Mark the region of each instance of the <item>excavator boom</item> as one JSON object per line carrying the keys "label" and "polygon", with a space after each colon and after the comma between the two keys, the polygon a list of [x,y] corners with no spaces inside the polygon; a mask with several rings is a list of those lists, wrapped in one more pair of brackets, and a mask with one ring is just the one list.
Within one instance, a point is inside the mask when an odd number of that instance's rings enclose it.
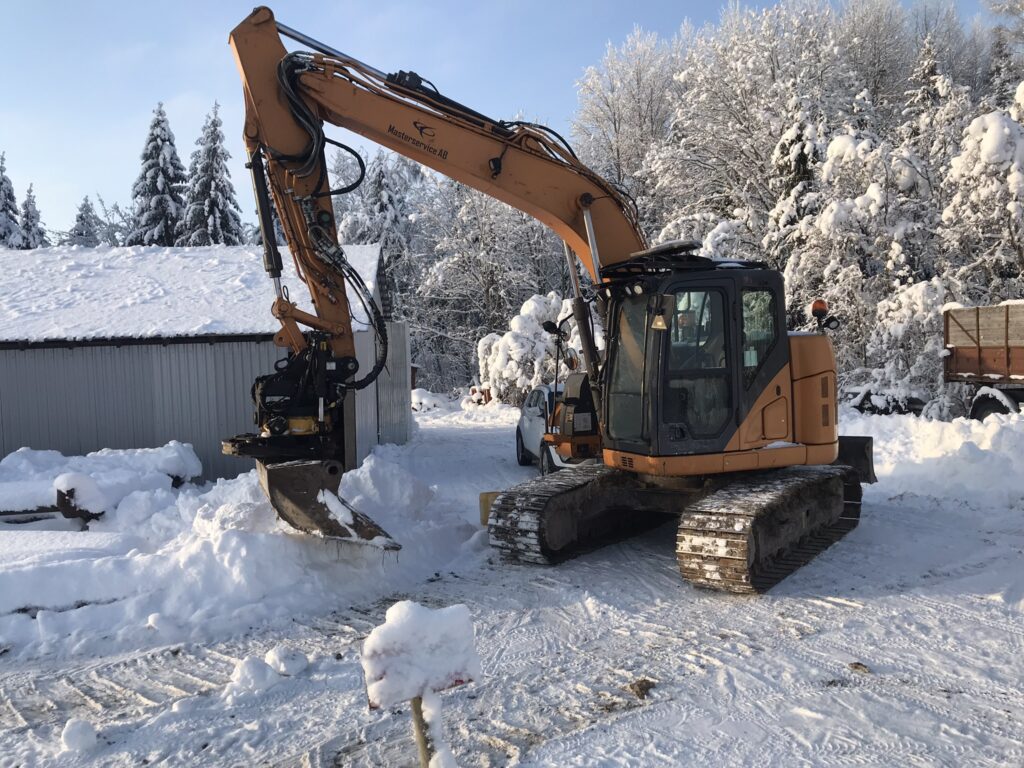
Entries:
{"label": "excavator boom", "polygon": [[[387,534],[326,503],[338,491],[339,468],[352,468],[345,451],[347,429],[341,405],[346,393],[371,384],[383,367],[387,342],[384,318],[338,244],[331,196],[347,190],[331,190],[326,164],[324,122],[345,128],[523,211],[551,227],[573,251],[596,283],[602,268],[625,260],[645,246],[631,201],[580,162],[567,143],[551,130],[524,121],[496,121],[441,94],[429,81],[412,72],[385,73],[279,23],[268,8],[259,7],[230,33],[230,42],[243,85],[246,111],[244,135],[265,247],[264,264],[278,294],[271,311],[282,323],[274,341],[290,353],[276,373],[259,378],[252,389],[259,432],[225,440],[224,452],[257,459],[262,485],[279,515],[296,528],[336,538],[381,542]],[[273,231],[273,210],[277,211],[298,274],[310,292],[316,314],[301,311],[288,297],[281,283],[282,266]],[[369,372],[360,372],[354,349],[349,291],[358,296],[377,335],[377,359]],[[592,338],[584,341],[589,370],[596,383],[598,362]],[[281,37],[288,37],[310,50],[288,52]],[[585,309],[577,290],[575,313],[581,318]]]}

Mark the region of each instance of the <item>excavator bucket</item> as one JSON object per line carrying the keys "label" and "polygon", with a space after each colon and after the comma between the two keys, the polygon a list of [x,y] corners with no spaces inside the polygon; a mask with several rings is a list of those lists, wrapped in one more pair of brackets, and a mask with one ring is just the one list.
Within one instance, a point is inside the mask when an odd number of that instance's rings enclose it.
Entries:
{"label": "excavator bucket", "polygon": [[272,463],[257,462],[260,483],[279,517],[298,530],[323,537],[363,544],[391,551],[400,549],[401,545],[371,519],[354,508],[337,494],[344,467],[339,462],[298,460]]}
{"label": "excavator bucket", "polygon": [[849,466],[857,472],[861,483],[873,483],[877,482],[873,464],[873,438],[869,436],[840,436],[838,457],[834,464]]}

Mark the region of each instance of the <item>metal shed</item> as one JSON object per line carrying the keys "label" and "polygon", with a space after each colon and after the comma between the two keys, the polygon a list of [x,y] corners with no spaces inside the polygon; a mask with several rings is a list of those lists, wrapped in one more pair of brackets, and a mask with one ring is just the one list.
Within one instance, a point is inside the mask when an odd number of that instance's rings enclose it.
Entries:
{"label": "metal shed", "polygon": [[[221,455],[221,439],[253,429],[249,389],[256,376],[272,370],[274,362],[285,354],[271,342],[273,329],[263,289],[257,303],[268,318],[257,321],[267,329],[259,333],[173,333],[165,335],[115,336],[87,335],[83,338],[18,338],[18,327],[5,327],[0,346],[0,457],[23,446],[77,455],[105,447],[122,448],[158,446],[172,440],[191,443],[202,461],[206,478],[229,477],[252,468],[252,461]],[[388,365],[374,385],[354,393],[346,400],[346,416],[357,424],[354,445],[348,446],[348,455],[360,462],[379,442],[405,443],[411,432],[409,341],[405,322],[388,322]],[[355,334],[357,354],[363,369],[373,364],[375,335],[363,330]],[[73,303],[91,301],[88,292],[79,292]],[[189,296],[168,297],[187,308]],[[258,256],[251,257],[252,271],[259,272]],[[76,249],[74,256],[83,258],[83,249]],[[266,281],[250,283],[265,289]]]}

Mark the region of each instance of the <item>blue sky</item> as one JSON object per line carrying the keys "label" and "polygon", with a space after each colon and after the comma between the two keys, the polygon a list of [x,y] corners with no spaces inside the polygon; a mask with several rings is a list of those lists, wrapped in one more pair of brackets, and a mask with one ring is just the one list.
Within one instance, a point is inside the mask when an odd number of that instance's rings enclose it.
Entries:
{"label": "blue sky", "polygon": [[[245,220],[255,220],[249,181],[243,166],[241,141],[242,107],[241,88],[227,41],[229,30],[252,10],[254,0],[180,0],[174,3],[0,0],[3,25],[0,64],[4,84],[0,98],[0,151],[7,154],[7,170],[20,200],[32,182],[46,226],[57,229],[69,228],[82,196],[101,194],[108,203],[127,203],[154,105],[163,100],[185,165],[208,109],[219,100],[232,161],[231,171]],[[495,118],[512,118],[518,113],[566,133],[576,106],[574,84],[586,66],[599,62],[608,41],[619,45],[636,25],[670,37],[686,17],[696,24],[716,20],[724,3],[623,0],[522,0],[518,2],[433,0],[429,2],[342,0],[316,3],[280,0],[272,5],[278,20],[382,70],[411,69],[433,81],[443,93]],[[958,0],[963,17],[980,13],[981,0]],[[328,134],[347,141],[342,130]]]}

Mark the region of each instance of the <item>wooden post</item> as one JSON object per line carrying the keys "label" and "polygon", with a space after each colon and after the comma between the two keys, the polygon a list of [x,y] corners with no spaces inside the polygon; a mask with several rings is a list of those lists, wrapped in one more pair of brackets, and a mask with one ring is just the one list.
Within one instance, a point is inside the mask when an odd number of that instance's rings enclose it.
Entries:
{"label": "wooden post", "polygon": [[417,744],[421,768],[429,768],[429,764],[433,755],[433,751],[428,733],[427,725],[423,716],[421,697],[415,697],[411,701],[413,723],[415,739]]}

